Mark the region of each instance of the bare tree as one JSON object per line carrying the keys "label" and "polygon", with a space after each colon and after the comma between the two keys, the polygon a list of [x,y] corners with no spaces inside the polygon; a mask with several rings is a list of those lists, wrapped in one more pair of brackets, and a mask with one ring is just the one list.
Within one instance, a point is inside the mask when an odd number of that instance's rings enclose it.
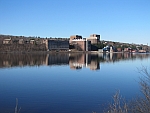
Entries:
{"label": "bare tree", "polygon": [[120,96],[119,91],[117,91],[115,95],[113,97],[113,103],[111,104],[110,105],[107,111],[103,113],[150,113],[150,73],[148,72],[148,68],[147,68],[143,66],[140,71],[139,71],[142,76],[141,78],[140,76],[139,86],[140,84],[141,90],[141,94],[142,94],[141,96],[136,98],[128,103],[128,104],[124,101],[123,100]]}
{"label": "bare tree", "polygon": [[128,106],[124,100],[120,95],[120,92],[118,91],[114,94],[113,99],[113,103],[110,104],[108,110],[105,112],[103,113],[128,113]]}
{"label": "bare tree", "polygon": [[143,66],[142,69],[141,71],[140,69],[140,73],[143,75],[140,79],[140,82],[139,82],[141,89],[142,97],[140,97],[134,100],[131,105],[133,105],[130,107],[132,107],[131,109],[132,113],[150,113],[150,73],[148,72],[148,68]]}

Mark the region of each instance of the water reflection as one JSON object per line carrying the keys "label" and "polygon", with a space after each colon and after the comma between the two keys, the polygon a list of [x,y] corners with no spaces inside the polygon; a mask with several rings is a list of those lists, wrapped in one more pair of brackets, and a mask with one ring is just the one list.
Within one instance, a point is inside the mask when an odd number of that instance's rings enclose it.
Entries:
{"label": "water reflection", "polygon": [[41,65],[45,65],[47,61],[46,58],[47,60],[47,55],[45,54],[39,54],[41,55],[33,54],[0,54],[0,65],[1,69],[3,67],[10,67],[21,66],[19,67],[26,66],[30,66],[39,65],[37,66]]}
{"label": "water reflection", "polygon": [[[139,77],[135,71],[134,72],[135,68],[139,66],[144,63],[144,66],[148,64],[149,65],[150,54],[132,54],[124,53],[126,54],[118,53],[113,53],[99,54],[93,53],[89,54],[69,53],[55,53],[51,54],[0,54],[0,93],[0,113],[6,113],[13,112],[15,105],[15,98],[17,97],[19,100],[19,107],[24,108],[21,109],[21,113],[57,113],[90,113],[93,111],[100,113],[108,106],[102,106],[106,103],[111,100],[111,95],[113,95],[117,88],[120,90],[122,95],[128,100],[132,99],[139,91],[139,87],[137,82]],[[83,69],[79,71],[72,71],[72,69]],[[12,69],[6,69],[10,67],[15,67]],[[91,70],[101,70],[99,71],[89,71]],[[23,67],[18,69],[17,67]],[[36,68],[40,65],[41,67]],[[32,66],[32,68],[29,67]]]}
{"label": "water reflection", "polygon": [[13,67],[20,66],[18,67],[27,66],[36,66],[45,65],[49,66],[58,65],[69,65],[70,67],[70,69],[82,69],[83,67],[88,68],[89,68],[92,70],[96,70],[100,69],[100,63],[111,62],[116,62],[124,60],[131,60],[142,59],[140,60],[150,57],[150,54],[140,54],[118,53],[104,53],[106,54],[101,53],[97,54],[97,53],[86,54],[72,53],[53,53],[51,54],[0,54],[0,68],[9,67]]}
{"label": "water reflection", "polygon": [[100,69],[100,66],[98,60],[98,55],[96,54],[70,54],[69,57],[69,64],[71,69],[82,69],[84,67],[90,68],[91,70],[95,70]]}

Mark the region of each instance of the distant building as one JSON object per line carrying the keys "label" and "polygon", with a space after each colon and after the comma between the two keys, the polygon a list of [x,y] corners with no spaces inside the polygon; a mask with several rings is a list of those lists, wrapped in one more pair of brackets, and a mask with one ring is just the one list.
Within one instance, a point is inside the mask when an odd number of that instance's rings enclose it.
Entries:
{"label": "distant building", "polygon": [[69,41],[65,40],[47,40],[46,47],[47,49],[51,51],[52,50],[69,50]]}
{"label": "distant building", "polygon": [[35,44],[35,40],[30,40],[30,44]]}
{"label": "distant building", "polygon": [[146,50],[138,50],[139,53],[146,53]]}
{"label": "distant building", "polygon": [[24,40],[23,39],[19,39],[19,44],[24,44]]}
{"label": "distant building", "polygon": [[91,44],[97,44],[100,40],[100,35],[95,34],[91,34],[93,35],[90,35],[90,37],[86,39],[89,41],[91,41]]}
{"label": "distant building", "polygon": [[3,44],[11,44],[11,38],[9,39],[5,39],[3,40]]}
{"label": "distant building", "polygon": [[91,41],[89,41],[85,39],[73,39],[71,42],[72,45],[74,45],[75,49],[79,51],[91,51]]}

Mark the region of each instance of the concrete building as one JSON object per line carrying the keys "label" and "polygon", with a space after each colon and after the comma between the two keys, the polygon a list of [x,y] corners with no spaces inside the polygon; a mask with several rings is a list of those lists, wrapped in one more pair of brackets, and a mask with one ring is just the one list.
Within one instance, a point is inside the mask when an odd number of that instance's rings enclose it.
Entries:
{"label": "concrete building", "polygon": [[70,44],[74,45],[75,49],[79,51],[91,51],[91,42],[85,39],[74,39],[70,42],[73,42]]}
{"label": "concrete building", "polygon": [[93,35],[90,35],[90,37],[86,39],[89,41],[91,41],[91,44],[97,44],[100,40],[100,35],[95,34],[91,34]]}
{"label": "concrete building", "polygon": [[59,51],[65,50],[66,51],[67,50],[68,52],[69,48],[69,41],[67,40],[47,40],[46,45],[47,50],[51,50],[49,51],[54,50],[61,50]]}

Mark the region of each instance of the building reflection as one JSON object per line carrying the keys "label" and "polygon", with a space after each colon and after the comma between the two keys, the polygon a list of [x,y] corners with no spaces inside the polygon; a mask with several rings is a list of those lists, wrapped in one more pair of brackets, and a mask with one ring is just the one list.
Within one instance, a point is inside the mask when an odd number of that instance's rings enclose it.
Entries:
{"label": "building reflection", "polygon": [[58,54],[59,53],[56,53],[52,54],[47,54],[46,60],[46,64],[44,65],[50,65],[48,66],[52,65],[50,66],[55,65],[68,65],[69,63],[69,54],[62,53]]}
{"label": "building reflection", "polygon": [[45,54],[0,54],[0,68],[7,67],[13,67],[20,66],[18,67],[27,66],[31,66],[38,65],[36,66],[45,65],[47,64],[47,59],[46,61],[47,55]]}
{"label": "building reflection", "polygon": [[96,54],[90,53],[91,54],[84,53],[86,54],[78,53],[52,53],[50,54],[0,54],[0,68],[11,67],[15,67],[20,66],[18,67],[29,66],[39,66],[44,65],[48,66],[61,65],[69,65],[70,67],[70,69],[77,69],[88,68],[91,70],[99,70],[100,68],[100,64],[105,63],[118,62],[124,60],[128,60],[145,59],[150,57],[150,54],[138,54],[120,53],[94,53]]}
{"label": "building reflection", "polygon": [[96,54],[97,55],[89,54],[69,54],[69,64],[71,69],[82,69],[83,67],[90,68],[92,70],[96,70],[100,69],[100,66],[98,60],[98,55]]}

